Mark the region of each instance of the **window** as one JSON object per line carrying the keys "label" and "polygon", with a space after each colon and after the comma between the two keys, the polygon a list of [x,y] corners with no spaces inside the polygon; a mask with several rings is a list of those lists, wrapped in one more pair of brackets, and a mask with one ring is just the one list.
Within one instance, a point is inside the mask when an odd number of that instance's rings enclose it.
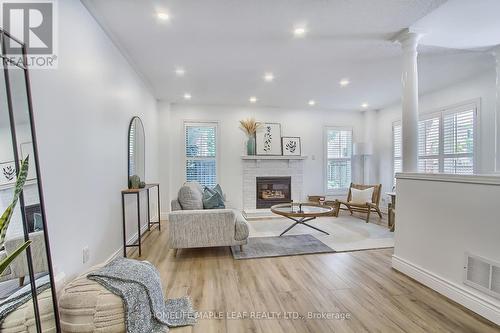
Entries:
{"label": "window", "polygon": [[[474,104],[467,104],[456,108],[449,109],[421,118],[418,127],[418,138],[419,136],[418,149],[419,156],[418,165],[418,172],[435,173],[439,172],[457,174],[473,174],[475,169],[474,159],[477,106]],[[401,123],[394,123],[393,128],[394,173],[401,171],[401,156],[402,148]]]}
{"label": "window", "polygon": [[443,135],[444,139],[443,164],[443,172],[447,173],[464,174],[474,174],[474,135],[475,109],[471,109],[452,113],[445,113],[443,116]]}
{"label": "window", "polygon": [[327,163],[326,167],[327,187],[327,192],[339,192],[349,188],[351,181],[351,167],[352,145],[352,130],[333,128],[326,128],[326,149]]}
{"label": "window", "polygon": [[433,173],[439,172],[440,160],[440,115],[430,117],[419,121],[418,128],[418,172]]}
{"label": "window", "polygon": [[[400,123],[394,123],[393,126],[393,172],[394,174],[402,172],[402,127]],[[396,185],[395,182],[395,176],[394,179],[394,186]]]}
{"label": "window", "polygon": [[185,123],[185,145],[186,167],[186,181],[198,181],[202,186],[207,186],[211,187],[216,185],[217,181],[217,123]]}

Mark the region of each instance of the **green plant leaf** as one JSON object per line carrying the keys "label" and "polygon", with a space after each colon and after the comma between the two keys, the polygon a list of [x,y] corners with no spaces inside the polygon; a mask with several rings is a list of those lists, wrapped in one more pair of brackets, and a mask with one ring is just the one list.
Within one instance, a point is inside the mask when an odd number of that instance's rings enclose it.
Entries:
{"label": "green plant leaf", "polygon": [[28,174],[29,164],[29,155],[22,162],[20,171],[18,174],[15,187],[14,196],[11,203],[7,208],[0,218],[0,245],[3,245],[7,231],[13,212],[23,188]]}
{"label": "green plant leaf", "polygon": [[27,178],[29,167],[29,154],[22,162],[20,171],[18,174],[14,193],[14,197],[12,202],[14,207],[16,204],[20,194],[25,184]]}
{"label": "green plant leaf", "polygon": [[14,252],[10,254],[0,262],[0,276],[4,271],[9,265],[15,259],[30,245],[32,241],[30,240],[29,240],[17,248]]}

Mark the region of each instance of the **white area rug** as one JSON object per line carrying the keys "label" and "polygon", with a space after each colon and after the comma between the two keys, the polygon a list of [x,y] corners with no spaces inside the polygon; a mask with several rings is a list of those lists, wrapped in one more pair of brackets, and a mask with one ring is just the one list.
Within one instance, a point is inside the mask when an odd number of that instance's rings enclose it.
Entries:
{"label": "white area rug", "polygon": [[[359,218],[348,216],[341,216],[337,218],[329,217],[321,217],[307,223],[326,231],[331,235],[324,234],[311,228],[299,224],[284,235],[291,235],[310,234],[337,252],[342,252],[372,249],[389,248],[394,247],[394,234],[385,226],[372,223],[367,223]],[[264,237],[277,236],[289,226],[295,222],[291,220],[283,218],[281,219],[275,219],[257,220],[249,221],[250,227],[250,237]]]}

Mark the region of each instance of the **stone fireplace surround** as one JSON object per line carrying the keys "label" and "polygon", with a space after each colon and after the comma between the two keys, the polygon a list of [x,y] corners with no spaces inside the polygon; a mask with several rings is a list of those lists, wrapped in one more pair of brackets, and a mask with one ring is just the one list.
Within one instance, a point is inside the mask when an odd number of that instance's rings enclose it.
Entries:
{"label": "stone fireplace surround", "polygon": [[303,162],[306,156],[242,156],[243,170],[243,208],[246,214],[269,209],[261,209],[257,210],[256,206],[257,202],[256,197],[256,181],[257,177],[291,177],[291,198],[294,202],[303,200]]}

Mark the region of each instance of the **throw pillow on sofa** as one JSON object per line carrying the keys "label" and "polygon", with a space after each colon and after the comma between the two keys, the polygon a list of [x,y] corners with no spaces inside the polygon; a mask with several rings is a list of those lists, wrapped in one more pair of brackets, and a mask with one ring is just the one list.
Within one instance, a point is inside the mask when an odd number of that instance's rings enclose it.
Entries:
{"label": "throw pillow on sofa", "polygon": [[183,210],[199,210],[203,209],[203,191],[201,185],[196,182],[186,182],[179,191],[178,196],[178,200]]}
{"label": "throw pillow on sofa", "polygon": [[204,209],[221,209],[225,208],[224,199],[224,195],[221,188],[219,184],[218,184],[213,188],[211,188],[205,187],[203,195],[203,205]]}

